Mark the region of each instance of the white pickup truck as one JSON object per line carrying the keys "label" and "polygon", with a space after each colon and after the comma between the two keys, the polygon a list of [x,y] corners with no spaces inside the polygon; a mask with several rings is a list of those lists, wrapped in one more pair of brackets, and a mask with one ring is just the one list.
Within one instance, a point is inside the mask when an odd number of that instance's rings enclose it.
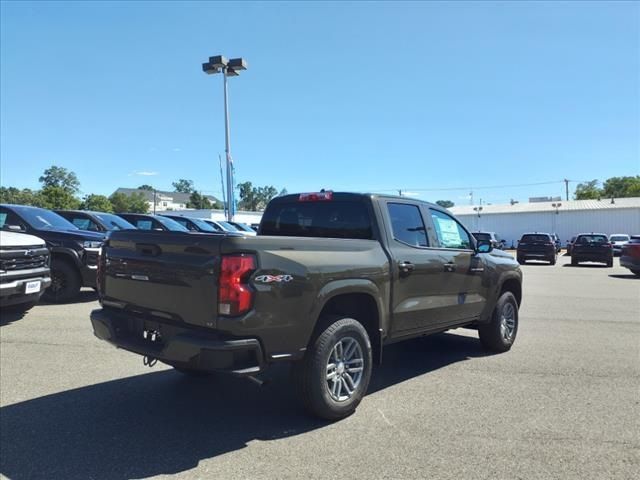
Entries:
{"label": "white pickup truck", "polygon": [[11,306],[25,310],[30,308],[37,303],[44,292],[51,285],[50,268],[50,257],[49,252],[43,240],[35,236],[14,232],[0,231],[0,306],[4,307]]}

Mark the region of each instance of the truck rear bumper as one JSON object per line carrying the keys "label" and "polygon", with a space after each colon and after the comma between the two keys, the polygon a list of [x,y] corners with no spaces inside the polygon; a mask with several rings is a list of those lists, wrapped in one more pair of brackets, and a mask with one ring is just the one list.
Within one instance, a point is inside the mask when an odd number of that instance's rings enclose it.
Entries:
{"label": "truck rear bumper", "polygon": [[252,375],[261,372],[265,367],[263,352],[259,340],[255,338],[231,338],[191,328],[146,319],[109,309],[98,309],[92,311],[90,316],[95,336],[125,350],[156,359],[173,366],[205,371],[220,371],[240,375]]}

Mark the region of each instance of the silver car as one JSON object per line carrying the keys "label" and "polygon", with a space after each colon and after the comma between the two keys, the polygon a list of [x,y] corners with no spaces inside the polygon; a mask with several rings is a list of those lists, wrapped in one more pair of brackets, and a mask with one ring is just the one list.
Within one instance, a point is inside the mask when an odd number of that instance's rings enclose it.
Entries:
{"label": "silver car", "polygon": [[621,255],[622,247],[627,244],[630,240],[630,236],[626,234],[613,234],[609,236],[609,240],[612,245],[614,255]]}

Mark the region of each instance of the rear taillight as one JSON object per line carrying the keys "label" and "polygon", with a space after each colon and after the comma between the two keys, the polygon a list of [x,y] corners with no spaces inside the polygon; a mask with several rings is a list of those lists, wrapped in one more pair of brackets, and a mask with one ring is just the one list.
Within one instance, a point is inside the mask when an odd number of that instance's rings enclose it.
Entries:
{"label": "rear taillight", "polygon": [[612,248],[612,245],[609,243],[603,243],[602,246],[606,248]]}
{"label": "rear taillight", "polygon": [[233,316],[244,314],[250,310],[253,300],[254,293],[248,282],[250,275],[256,268],[256,263],[255,256],[248,254],[235,254],[222,256],[219,279],[218,298],[218,310],[219,314]]}
{"label": "rear taillight", "polygon": [[622,255],[624,256],[628,256],[636,258],[640,258],[640,244],[628,244],[623,246],[622,251]]}

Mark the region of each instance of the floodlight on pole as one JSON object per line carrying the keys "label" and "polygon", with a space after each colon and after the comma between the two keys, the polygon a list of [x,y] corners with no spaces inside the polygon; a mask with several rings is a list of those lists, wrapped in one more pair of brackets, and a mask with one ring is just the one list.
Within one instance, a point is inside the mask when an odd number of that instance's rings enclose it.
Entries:
{"label": "floodlight on pole", "polygon": [[225,130],[225,142],[227,181],[226,203],[227,207],[227,220],[232,221],[235,213],[234,188],[232,159],[230,149],[229,117],[228,100],[227,77],[239,75],[239,71],[247,69],[247,62],[242,58],[227,59],[226,57],[220,55],[209,57],[209,61],[201,65],[204,72],[209,75],[223,73],[224,108]]}

